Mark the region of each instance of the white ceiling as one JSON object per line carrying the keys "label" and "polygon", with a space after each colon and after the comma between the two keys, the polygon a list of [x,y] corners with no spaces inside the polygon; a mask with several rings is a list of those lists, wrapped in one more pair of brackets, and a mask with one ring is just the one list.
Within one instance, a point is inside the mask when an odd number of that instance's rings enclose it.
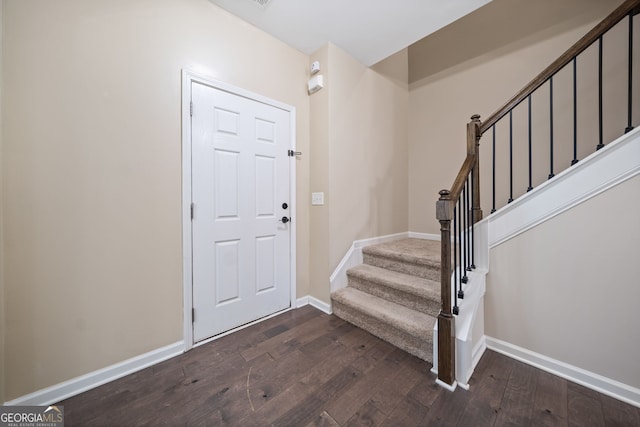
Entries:
{"label": "white ceiling", "polygon": [[345,50],[365,65],[370,66],[417,41],[491,1],[487,0],[293,0],[271,0],[264,6],[259,5],[265,0],[209,0],[306,54],[311,54],[329,41]]}

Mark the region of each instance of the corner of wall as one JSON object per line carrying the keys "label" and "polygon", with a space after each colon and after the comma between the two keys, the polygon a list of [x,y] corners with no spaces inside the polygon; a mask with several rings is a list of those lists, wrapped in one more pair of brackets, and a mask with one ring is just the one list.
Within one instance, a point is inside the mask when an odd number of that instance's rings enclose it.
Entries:
{"label": "corner of wall", "polygon": [[[329,265],[329,206],[331,202],[329,182],[329,93],[331,86],[331,78],[329,70],[329,53],[330,45],[326,44],[310,56],[309,62],[320,61],[321,73],[324,77],[324,88],[310,96],[310,106],[309,183],[309,192],[323,192],[325,204],[320,206],[316,205],[310,207],[309,214],[309,295],[327,304],[330,298],[329,283],[330,270]],[[308,199],[301,203],[311,203]]]}
{"label": "corner of wall", "polygon": [[[408,156],[408,86],[405,78],[408,74],[408,57],[405,50],[384,61],[375,69],[365,66],[338,46],[328,43],[310,56],[310,62],[318,60],[326,87],[310,96],[311,147],[310,152],[310,192],[325,192],[325,205],[310,207],[310,295],[328,303],[330,297],[330,275],[355,240],[405,232],[408,228],[408,175],[407,168]],[[400,84],[394,76],[404,81]]]}
{"label": "corner of wall", "polygon": [[385,77],[401,87],[405,88],[408,92],[409,84],[409,48],[404,48],[396,53],[371,66],[370,68],[377,73]]}
{"label": "corner of wall", "polygon": [[329,213],[330,245],[329,266],[331,270],[336,268],[354,241],[408,231],[408,167],[408,88],[406,84],[399,84],[387,75],[405,75],[408,68],[407,58],[399,53],[378,65],[385,69],[385,73],[362,64],[338,46],[329,45],[329,61],[331,76],[329,91],[329,181],[332,205]]}
{"label": "corner of wall", "polygon": [[3,36],[3,27],[2,23],[4,2],[0,0],[0,380],[0,405],[5,401],[4,396],[5,387],[4,380],[5,352],[4,348],[5,324],[4,270],[4,250],[3,227],[3,150],[2,126],[3,96]]}

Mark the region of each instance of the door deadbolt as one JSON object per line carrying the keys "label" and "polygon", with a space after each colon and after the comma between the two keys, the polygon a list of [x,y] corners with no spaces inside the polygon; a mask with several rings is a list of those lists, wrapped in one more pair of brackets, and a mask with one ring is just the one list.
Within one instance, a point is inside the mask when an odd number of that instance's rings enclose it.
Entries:
{"label": "door deadbolt", "polygon": [[288,208],[288,204],[286,202],[282,204],[282,209],[286,209]]}

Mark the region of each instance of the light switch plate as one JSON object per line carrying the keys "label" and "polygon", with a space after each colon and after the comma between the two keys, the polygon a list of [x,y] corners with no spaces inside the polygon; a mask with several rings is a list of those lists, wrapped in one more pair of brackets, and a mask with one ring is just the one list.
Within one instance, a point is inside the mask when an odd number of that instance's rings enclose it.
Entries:
{"label": "light switch plate", "polygon": [[324,205],[324,193],[322,192],[316,192],[312,193],[312,205]]}

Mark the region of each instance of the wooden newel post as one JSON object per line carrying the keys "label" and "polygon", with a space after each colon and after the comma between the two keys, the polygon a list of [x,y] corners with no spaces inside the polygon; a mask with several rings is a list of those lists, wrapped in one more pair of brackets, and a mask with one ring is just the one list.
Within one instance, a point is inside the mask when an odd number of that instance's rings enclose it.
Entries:
{"label": "wooden newel post", "polygon": [[472,191],[473,197],[471,209],[473,214],[472,218],[474,224],[483,218],[483,214],[480,202],[480,162],[479,151],[480,139],[482,134],[480,129],[481,125],[480,116],[476,114],[471,117],[471,121],[467,126],[467,154],[475,156],[474,166],[472,172],[472,179],[473,187]]}
{"label": "wooden newel post", "polygon": [[451,222],[453,215],[453,209],[454,203],[450,198],[450,194],[449,190],[443,190],[439,192],[440,197],[436,204],[436,214],[441,226],[441,308],[438,318],[438,379],[446,384],[453,385],[456,377],[455,370],[455,319],[452,313],[451,300]]}

